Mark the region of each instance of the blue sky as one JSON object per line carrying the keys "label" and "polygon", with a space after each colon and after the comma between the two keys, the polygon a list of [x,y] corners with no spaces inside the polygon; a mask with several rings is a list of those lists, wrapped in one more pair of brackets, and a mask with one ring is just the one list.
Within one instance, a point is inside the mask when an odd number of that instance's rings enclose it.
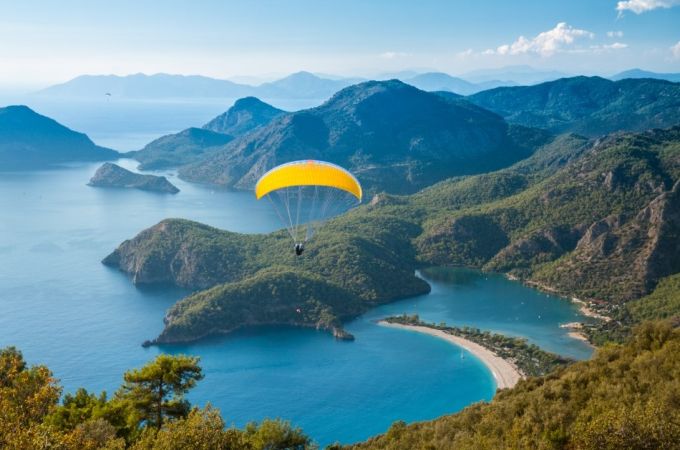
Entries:
{"label": "blue sky", "polygon": [[456,1],[367,1],[344,0],[234,1],[33,1],[0,1],[0,85],[40,85],[63,81],[81,74],[158,72],[205,75],[224,78],[248,74],[268,78],[300,70],[343,75],[366,76],[405,69],[438,70],[458,75],[471,70],[522,64],[574,73],[608,74],[636,66],[658,71],[680,71],[680,0]]}

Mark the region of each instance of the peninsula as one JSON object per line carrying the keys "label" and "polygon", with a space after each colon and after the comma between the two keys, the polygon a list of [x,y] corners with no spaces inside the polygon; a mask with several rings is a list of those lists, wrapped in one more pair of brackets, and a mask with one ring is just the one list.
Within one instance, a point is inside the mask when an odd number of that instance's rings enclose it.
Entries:
{"label": "peninsula", "polygon": [[384,326],[408,330],[425,334],[443,339],[470,352],[485,364],[491,372],[496,382],[497,389],[513,388],[523,376],[522,374],[513,364],[498,356],[488,349],[476,343],[464,338],[445,332],[445,331],[422,325],[415,325],[398,323],[387,320],[382,320],[377,324]]}

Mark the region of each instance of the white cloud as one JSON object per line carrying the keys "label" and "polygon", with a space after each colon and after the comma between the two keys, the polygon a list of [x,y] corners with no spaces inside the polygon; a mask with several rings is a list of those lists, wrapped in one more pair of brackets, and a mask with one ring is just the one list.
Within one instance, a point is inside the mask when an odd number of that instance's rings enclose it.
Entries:
{"label": "white cloud", "polygon": [[474,53],[473,49],[469,48],[467,50],[459,52],[457,55],[460,58],[466,58],[472,56]]}
{"label": "white cloud", "polygon": [[380,54],[379,57],[385,59],[395,59],[407,56],[409,56],[409,54],[404,52],[388,51],[387,51]]}
{"label": "white cloud", "polygon": [[623,31],[609,31],[606,33],[607,37],[613,38],[617,37],[619,38],[623,37],[624,34]]}
{"label": "white cloud", "polygon": [[631,11],[638,14],[660,8],[669,8],[680,4],[680,0],[626,0],[624,1],[618,1],[616,8],[620,15],[627,10]]}
{"label": "white cloud", "polygon": [[671,47],[670,48],[672,54],[674,59],[680,59],[680,42],[679,40],[676,44]]}
{"label": "white cloud", "polygon": [[484,54],[514,55],[534,53],[543,57],[547,57],[559,52],[565,51],[579,39],[584,38],[588,38],[592,39],[595,35],[589,31],[575,28],[563,22],[556,25],[553,29],[540,33],[531,39],[521,36],[511,44],[505,44],[500,46],[494,51],[490,49],[485,51]]}
{"label": "white cloud", "polygon": [[611,44],[596,45],[590,46],[590,50],[594,53],[601,53],[610,51],[621,50],[629,47],[627,44],[619,42],[615,42]]}

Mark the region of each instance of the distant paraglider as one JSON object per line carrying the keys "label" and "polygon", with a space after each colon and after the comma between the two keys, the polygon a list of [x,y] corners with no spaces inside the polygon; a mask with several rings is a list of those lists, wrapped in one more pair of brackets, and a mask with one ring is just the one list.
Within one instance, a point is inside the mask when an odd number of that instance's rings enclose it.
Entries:
{"label": "distant paraglider", "polygon": [[346,169],[328,162],[313,160],[302,160],[279,165],[270,170],[260,177],[255,188],[255,195],[258,200],[266,196],[272,204],[279,218],[287,230],[293,241],[295,254],[299,257],[304,251],[306,242],[313,237],[320,225],[330,218],[361,202],[362,196],[362,187],[356,178]]}

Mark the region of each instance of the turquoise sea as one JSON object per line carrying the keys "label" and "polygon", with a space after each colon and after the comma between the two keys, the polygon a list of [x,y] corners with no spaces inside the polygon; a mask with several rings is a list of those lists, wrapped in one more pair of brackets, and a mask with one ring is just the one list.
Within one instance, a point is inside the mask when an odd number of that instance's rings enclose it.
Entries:
{"label": "turquoise sea", "polygon": [[[238,426],[267,417],[282,417],[301,427],[322,445],[337,441],[350,443],[384,431],[394,420],[419,421],[454,412],[475,401],[491,399],[496,388],[492,375],[478,360],[453,345],[433,337],[375,325],[376,320],[391,314],[418,313],[424,320],[472,326],[525,337],[547,349],[578,358],[587,358],[591,351],[585,344],[569,338],[559,324],[582,318],[572,304],[497,276],[461,269],[430,270],[421,275],[432,284],[432,293],[376,308],[346,326],[357,337],[355,342],[338,342],[325,333],[304,329],[282,328],[251,329],[186,345],[142,348],[140,343],[159,334],[165,310],[189,291],[168,287],[140,289],[132,285],[127,276],[100,263],[118,244],[166,217],[183,217],[237,232],[262,233],[281,227],[269,204],[256,202],[251,193],[226,191],[181,182],[170,172],[164,172],[182,191],[174,196],[130,190],[106,190],[85,186],[98,165],[86,163],[48,171],[4,173],[0,174],[0,346],[16,345],[31,363],[46,363],[69,392],[81,386],[94,391],[115,391],[127,369],[143,365],[159,352],[200,355],[206,377],[189,397],[194,404],[218,406],[228,423]],[[120,160],[121,165],[134,169],[134,161]]]}
{"label": "turquoise sea", "polygon": [[[227,421],[238,426],[267,417],[283,417],[302,427],[321,443],[356,441],[385,430],[395,420],[418,421],[459,410],[472,402],[491,399],[496,387],[486,367],[473,357],[461,358],[461,349],[429,336],[377,326],[374,321],[389,314],[418,313],[424,320],[474,326],[526,337],[547,349],[580,358],[589,356],[588,346],[567,337],[557,325],[580,318],[573,305],[497,276],[459,269],[428,271],[424,276],[433,286],[430,294],[382,306],[351,322],[346,328],[357,337],[355,342],[337,342],[324,332],[287,328],[253,329],[188,345],[144,349],[139,344],[161,331],[164,310],[188,292],[171,288],[135,288],[125,275],[100,264],[100,260],[121,242],[166,217],[184,217],[239,232],[264,232],[278,228],[277,218],[266,203],[257,203],[250,193],[222,191],[185,183],[168,174],[181,190],[175,197],[131,190],[102,190],[84,185],[98,165],[85,163],[58,170],[2,174],[0,187],[0,346],[17,345],[31,363],[47,363],[68,392],[82,386],[95,391],[116,389],[125,370],[142,365],[160,351],[200,355],[206,376],[190,397],[195,404],[211,403],[220,408]],[[125,159],[121,163],[131,168],[135,163]]]}

